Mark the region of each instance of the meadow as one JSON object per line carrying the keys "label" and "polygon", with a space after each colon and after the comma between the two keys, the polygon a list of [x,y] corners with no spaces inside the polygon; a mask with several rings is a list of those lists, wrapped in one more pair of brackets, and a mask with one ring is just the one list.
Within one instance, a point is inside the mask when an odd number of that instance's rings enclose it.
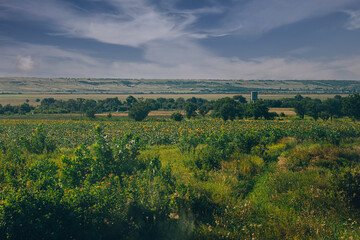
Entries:
{"label": "meadow", "polygon": [[137,122],[124,118],[93,120],[46,120],[38,119],[18,120],[4,119],[0,121],[0,239],[360,239],[359,209],[360,205],[360,123],[345,119],[338,119],[333,122],[302,120],[290,118],[271,120],[242,120],[226,121],[210,118],[201,118],[175,122],[166,117],[149,119],[143,122]]}

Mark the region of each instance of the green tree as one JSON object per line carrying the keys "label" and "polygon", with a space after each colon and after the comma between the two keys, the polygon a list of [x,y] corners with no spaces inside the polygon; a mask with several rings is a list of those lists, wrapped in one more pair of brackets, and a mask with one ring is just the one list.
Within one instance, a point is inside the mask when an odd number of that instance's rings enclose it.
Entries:
{"label": "green tree", "polygon": [[207,103],[203,104],[203,105],[199,107],[199,114],[203,116],[204,118],[206,114],[210,111],[212,107],[209,103]]}
{"label": "green tree", "polygon": [[252,115],[255,119],[262,118],[262,117],[266,119],[271,119],[273,115],[269,114],[269,109],[264,102],[258,101],[254,103],[250,105],[250,111]]}
{"label": "green tree", "polygon": [[322,104],[320,100],[316,99],[314,100],[306,100],[305,109],[306,107],[306,115],[313,117],[314,120],[317,121],[319,117],[319,115],[322,110]]}
{"label": "green tree", "polygon": [[226,97],[227,98],[222,98],[215,101],[213,109],[213,115],[217,117],[220,117],[225,121],[229,119],[232,120],[234,120],[237,114],[237,110],[238,110],[237,106],[237,102],[232,98]]}
{"label": "green tree", "polygon": [[126,99],[126,102],[129,108],[131,108],[131,106],[137,102],[137,99],[134,97],[130,95],[130,97],[129,95]]}
{"label": "green tree", "polygon": [[234,98],[233,99],[238,102],[241,103],[247,103],[247,102],[246,98],[241,95],[236,95],[232,97]]}
{"label": "green tree", "polygon": [[189,120],[191,117],[195,117],[196,115],[197,105],[191,102],[186,102],[185,105],[184,110],[185,108],[186,116]]}
{"label": "green tree", "polygon": [[333,98],[330,98],[324,101],[323,103],[324,111],[328,113],[332,122],[333,119],[333,116],[341,116],[343,115],[342,110],[342,97],[337,95]]}
{"label": "green tree", "polygon": [[179,121],[179,122],[183,120],[183,116],[180,112],[176,112],[171,115],[171,119],[173,119],[175,121]]}
{"label": "green tree", "polygon": [[303,101],[298,101],[294,103],[294,108],[295,112],[297,115],[298,116],[302,119],[304,119],[305,113],[306,113],[306,109],[305,102]]}
{"label": "green tree", "polygon": [[343,109],[346,114],[347,115],[354,118],[355,119],[360,120],[360,96],[357,92],[356,94],[353,94],[345,98],[344,101]]}
{"label": "green tree", "polygon": [[19,113],[22,114],[23,114],[27,113],[31,111],[31,106],[27,103],[22,103],[24,104],[20,105]]}
{"label": "green tree", "polygon": [[128,116],[136,121],[141,121],[145,119],[148,115],[150,111],[150,108],[146,102],[140,101],[135,103],[134,103],[132,107],[131,107],[129,111]]}
{"label": "green tree", "polygon": [[86,117],[93,119],[95,118],[95,114],[96,112],[94,108],[89,108],[91,109],[87,109],[86,112]]}

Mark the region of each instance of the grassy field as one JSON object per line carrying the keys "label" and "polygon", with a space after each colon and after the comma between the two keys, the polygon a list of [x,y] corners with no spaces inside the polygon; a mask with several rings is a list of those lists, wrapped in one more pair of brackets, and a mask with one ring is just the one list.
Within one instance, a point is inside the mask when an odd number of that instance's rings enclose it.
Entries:
{"label": "grassy field", "polygon": [[360,239],[360,123],[345,119],[337,119],[332,122],[301,120],[293,120],[292,116],[274,120],[244,120],[226,121],[209,118],[194,119],[177,122],[171,120],[166,116],[159,118],[152,117],[143,122],[136,122],[120,116],[115,120],[52,120],[43,115],[43,119],[0,119],[0,239],[235,239]]}
{"label": "grassy field", "polygon": [[45,78],[21,78],[11,77],[9,78],[0,78],[0,88],[2,93],[36,93],[40,94],[45,93],[53,94],[60,93],[90,93],[94,94],[109,93],[134,94],[146,93],[165,94],[169,93],[206,94],[210,93],[214,94],[235,93],[245,94],[253,91],[257,91],[270,94],[285,93],[291,94],[296,93],[310,94],[313,93],[350,93],[360,89],[360,81],[303,80],[249,80],[233,79],[229,80],[223,79],[109,79],[105,78],[101,79],[87,78],[57,78],[53,79]]}

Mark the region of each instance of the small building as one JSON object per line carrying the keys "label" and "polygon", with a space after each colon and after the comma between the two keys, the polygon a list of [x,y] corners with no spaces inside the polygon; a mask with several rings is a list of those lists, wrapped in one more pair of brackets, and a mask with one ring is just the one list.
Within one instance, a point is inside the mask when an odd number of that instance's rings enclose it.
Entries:
{"label": "small building", "polygon": [[257,101],[258,99],[258,92],[256,91],[252,91],[251,94],[251,102],[253,103]]}

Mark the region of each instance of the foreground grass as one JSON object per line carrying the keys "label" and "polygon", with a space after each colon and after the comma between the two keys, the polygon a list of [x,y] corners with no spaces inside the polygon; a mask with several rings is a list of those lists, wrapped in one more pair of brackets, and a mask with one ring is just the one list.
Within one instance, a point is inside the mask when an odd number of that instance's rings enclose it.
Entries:
{"label": "foreground grass", "polygon": [[[0,239],[360,239],[360,143],[356,135],[358,126],[340,122],[328,125],[303,122],[293,124],[273,122],[240,122],[195,121],[175,124],[168,122],[139,123],[125,122],[114,123],[108,122],[103,129],[92,122],[81,122],[43,121],[33,132],[28,129],[33,122],[12,121],[1,127],[0,162]],[[69,125],[72,129],[54,139],[50,135]],[[130,133],[135,133],[153,140],[146,143]],[[333,129],[347,133],[347,137],[332,134]],[[160,141],[155,141],[160,129],[165,134]],[[309,130],[299,134],[298,126],[306,126]],[[185,129],[183,135],[172,138],[179,129]],[[122,125],[124,133],[117,133]],[[288,125],[295,130],[282,128]]]}
{"label": "foreground grass", "polygon": [[[285,151],[285,143],[269,146],[269,154],[279,156],[280,161],[266,163],[259,157],[244,154],[234,155],[232,159],[222,163],[221,169],[200,174],[193,172],[187,162],[191,157],[183,154],[174,146],[151,147],[142,152],[142,156],[158,155],[163,164],[171,164],[175,175],[183,183],[188,184],[191,188],[196,190],[196,197],[206,204],[206,209],[194,216],[197,227],[192,238],[199,239],[356,239],[360,238],[359,211],[356,204],[358,200],[351,200],[341,187],[343,174],[351,169],[358,169],[360,152],[353,147],[358,145],[339,147],[330,145],[308,144],[309,143],[290,146]],[[299,158],[309,162],[301,164],[297,162]],[[352,179],[347,179],[347,184],[353,184]],[[203,215],[208,215],[209,219],[204,219]],[[311,155],[308,159],[303,155]],[[279,149],[278,153],[272,149]],[[299,165],[296,169],[293,165]]]}

